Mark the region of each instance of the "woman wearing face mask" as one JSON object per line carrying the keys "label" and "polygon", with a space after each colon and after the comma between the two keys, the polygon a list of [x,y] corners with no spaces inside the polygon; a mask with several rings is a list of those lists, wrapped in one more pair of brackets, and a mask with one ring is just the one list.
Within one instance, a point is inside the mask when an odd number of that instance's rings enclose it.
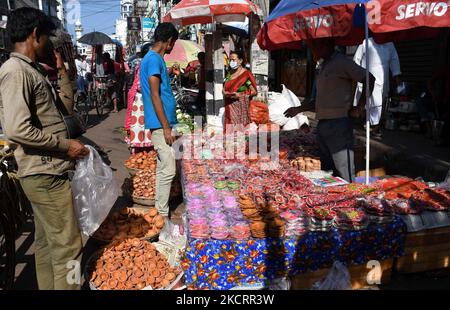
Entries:
{"label": "woman wearing face mask", "polygon": [[225,107],[225,127],[227,130],[227,125],[240,125],[245,126],[249,124],[250,122],[248,114],[248,107],[251,96],[252,97],[257,95],[256,86],[256,82],[252,73],[243,67],[244,61],[242,52],[238,51],[235,51],[230,54],[230,71],[225,79],[224,85]]}

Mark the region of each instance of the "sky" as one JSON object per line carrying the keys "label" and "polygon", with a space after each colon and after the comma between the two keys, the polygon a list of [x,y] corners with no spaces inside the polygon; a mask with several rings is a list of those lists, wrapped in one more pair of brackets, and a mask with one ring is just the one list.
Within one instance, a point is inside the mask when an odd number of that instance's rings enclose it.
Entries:
{"label": "sky", "polygon": [[[66,0],[66,13],[68,25],[67,25],[69,33],[75,37],[74,30],[74,26],[76,17],[80,16],[84,30],[83,34],[95,31],[93,30],[103,32],[109,35],[115,33],[115,22],[120,16],[120,0]],[[81,9],[79,14],[75,13],[79,10],[73,9],[78,2]]]}

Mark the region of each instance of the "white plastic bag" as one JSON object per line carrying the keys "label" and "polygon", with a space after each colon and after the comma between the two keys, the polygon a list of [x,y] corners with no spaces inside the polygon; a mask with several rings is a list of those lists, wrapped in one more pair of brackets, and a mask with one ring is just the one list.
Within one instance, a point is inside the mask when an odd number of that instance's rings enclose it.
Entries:
{"label": "white plastic bag", "polygon": [[[161,236],[164,235],[162,231],[158,242],[152,243],[156,248],[167,260],[171,267],[179,267],[181,262],[181,253],[180,246],[173,242],[169,242],[161,240]],[[182,290],[186,288],[184,284],[183,275],[184,277],[184,272],[181,272],[173,282],[169,286],[165,288],[157,289],[158,290]],[[168,230],[173,232],[179,230],[179,226],[171,223],[171,228]],[[168,224],[166,221],[166,228]]]}
{"label": "white plastic bag", "polygon": [[326,277],[321,281],[314,284],[314,289],[319,290],[352,290],[351,279],[349,272],[347,268],[342,262],[336,261],[333,265],[330,271]]}
{"label": "white plastic bag", "polygon": [[160,241],[170,244],[176,249],[177,255],[185,249],[187,242],[187,237],[183,227],[175,224],[171,220],[166,220],[164,227],[160,233],[159,238]]}
{"label": "white plastic bag", "polygon": [[269,281],[266,285],[269,290],[278,290],[276,291],[283,290],[290,290],[291,286],[291,280],[290,282],[289,278],[279,278]]}
{"label": "white plastic bag", "polygon": [[288,101],[290,105],[290,107],[296,107],[301,106],[301,103],[298,97],[291,91],[283,85],[282,84],[283,89],[282,90],[282,94]]}
{"label": "white plastic bag", "polygon": [[97,151],[92,146],[85,146],[90,149],[90,154],[86,158],[77,161],[74,175],[71,183],[74,200],[75,211],[77,215],[81,232],[89,236],[95,232],[106,218],[117,199],[119,195],[119,188],[113,177],[113,173],[110,167],[104,163]]}
{"label": "white plastic bag", "polygon": [[271,122],[279,125],[283,126],[291,119],[284,116],[284,114],[289,108],[293,107],[297,107],[301,105],[299,99],[288,89],[283,84],[282,86],[283,88],[282,93],[269,92],[269,117]]}
{"label": "white plastic bag", "polygon": [[278,278],[276,279],[270,280],[253,283],[252,284],[248,283],[242,283],[239,285],[231,288],[230,290],[290,290],[291,285],[291,281],[287,278]]}
{"label": "white plastic bag", "polygon": [[301,128],[305,124],[309,126],[309,122],[308,117],[302,114],[298,114],[298,115],[294,117],[289,119],[287,123],[283,126],[282,130],[287,131],[293,130],[297,130]]}
{"label": "white plastic bag", "polygon": [[444,181],[445,182],[438,183],[440,184],[436,187],[448,190],[450,190],[450,170],[449,170]]}

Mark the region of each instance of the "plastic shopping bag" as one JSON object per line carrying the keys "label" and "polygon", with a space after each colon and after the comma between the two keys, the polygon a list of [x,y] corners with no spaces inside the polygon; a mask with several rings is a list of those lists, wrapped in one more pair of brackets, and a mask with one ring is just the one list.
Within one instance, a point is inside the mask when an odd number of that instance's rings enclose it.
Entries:
{"label": "plastic shopping bag", "polygon": [[270,121],[280,126],[283,126],[291,119],[284,116],[284,114],[289,108],[293,107],[297,107],[301,105],[299,99],[288,89],[283,85],[282,86],[283,88],[282,93],[269,92],[269,113]]}
{"label": "plastic shopping bag", "polygon": [[183,225],[175,225],[171,220],[166,220],[164,227],[160,233],[159,237],[159,241],[161,241],[173,245],[177,253],[181,253],[185,249],[187,242],[187,236],[185,233]]}
{"label": "plastic shopping bag", "polygon": [[110,167],[104,163],[97,151],[92,146],[86,146],[90,151],[89,156],[81,160],[77,161],[74,175],[71,183],[74,200],[75,211],[77,215],[81,232],[89,236],[95,232],[106,218],[117,199],[119,195],[119,187],[113,177],[113,173]]}
{"label": "plastic shopping bag", "polygon": [[308,125],[309,127],[309,121],[307,117],[301,113],[296,116],[289,119],[287,123],[283,126],[283,130],[286,131],[295,130],[299,129],[304,125]]}
{"label": "plastic shopping bag", "polygon": [[319,282],[314,285],[314,289],[319,290],[352,290],[351,279],[350,274],[347,268],[342,262],[336,261],[333,265],[329,273],[323,280]]}
{"label": "plastic shopping bag", "polygon": [[298,97],[291,91],[283,85],[282,84],[283,89],[282,90],[282,95],[286,98],[290,105],[290,107],[296,107],[301,106],[301,103]]}

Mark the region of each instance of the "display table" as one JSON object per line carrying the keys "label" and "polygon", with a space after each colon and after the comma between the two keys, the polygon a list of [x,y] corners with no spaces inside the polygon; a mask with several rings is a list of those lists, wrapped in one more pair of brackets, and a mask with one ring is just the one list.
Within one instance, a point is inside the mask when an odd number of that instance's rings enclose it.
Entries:
{"label": "display table", "polygon": [[397,259],[395,265],[396,270],[401,273],[411,273],[429,271],[450,267],[450,227],[444,227],[406,234],[405,253],[403,257]]}
{"label": "display table", "polygon": [[265,239],[233,240],[203,240],[189,239],[183,264],[188,288],[195,289],[216,289],[225,290],[242,285],[258,283],[283,277],[294,277],[298,275],[331,267],[334,261],[338,260],[350,265],[364,265],[371,260],[377,260],[381,261],[401,256],[404,250],[405,234],[406,227],[400,218],[396,217],[392,223],[385,225],[370,225],[367,230],[357,232],[351,231],[342,231],[335,229],[328,233],[318,232],[310,232],[298,239],[279,239],[269,238]]}
{"label": "display table", "polygon": [[[391,277],[394,259],[390,258],[379,262],[380,263],[379,268],[374,268],[373,265],[368,264],[354,265],[348,267],[350,278],[351,286],[353,290],[362,289],[373,284],[386,284],[390,281]],[[291,278],[291,290],[308,290],[312,288],[315,283],[324,279],[331,270],[328,268],[312,272],[309,272],[305,274],[301,274]],[[370,277],[371,283],[367,283]]]}
{"label": "display table", "polygon": [[[302,275],[306,277],[317,271],[321,277],[338,260],[354,271],[356,265],[359,271],[353,273],[360,283],[364,277],[362,268],[371,260],[379,261],[388,276],[394,259],[403,255],[406,232],[406,225],[384,201],[372,195],[393,184],[398,188],[399,179],[371,188],[357,184],[338,186],[339,182],[328,182],[331,178],[316,177],[313,173],[305,176],[301,162],[298,168],[279,154],[280,162],[275,162],[266,156],[254,158],[213,159],[216,151],[221,155],[224,142],[215,135],[213,140],[206,138],[193,143],[195,152],[203,155],[197,159],[180,160],[180,174],[186,208],[186,226],[188,241],[182,262],[186,278],[186,284],[189,289],[212,289],[225,290],[252,286],[261,288],[273,280],[293,278],[294,288],[299,287],[296,277]],[[280,139],[280,149],[295,159],[299,151],[306,167],[320,175],[313,163],[305,161],[309,154],[314,154],[316,147],[314,134],[294,133]],[[225,145],[232,145],[237,154],[246,154],[247,147],[245,137],[225,140]]]}

